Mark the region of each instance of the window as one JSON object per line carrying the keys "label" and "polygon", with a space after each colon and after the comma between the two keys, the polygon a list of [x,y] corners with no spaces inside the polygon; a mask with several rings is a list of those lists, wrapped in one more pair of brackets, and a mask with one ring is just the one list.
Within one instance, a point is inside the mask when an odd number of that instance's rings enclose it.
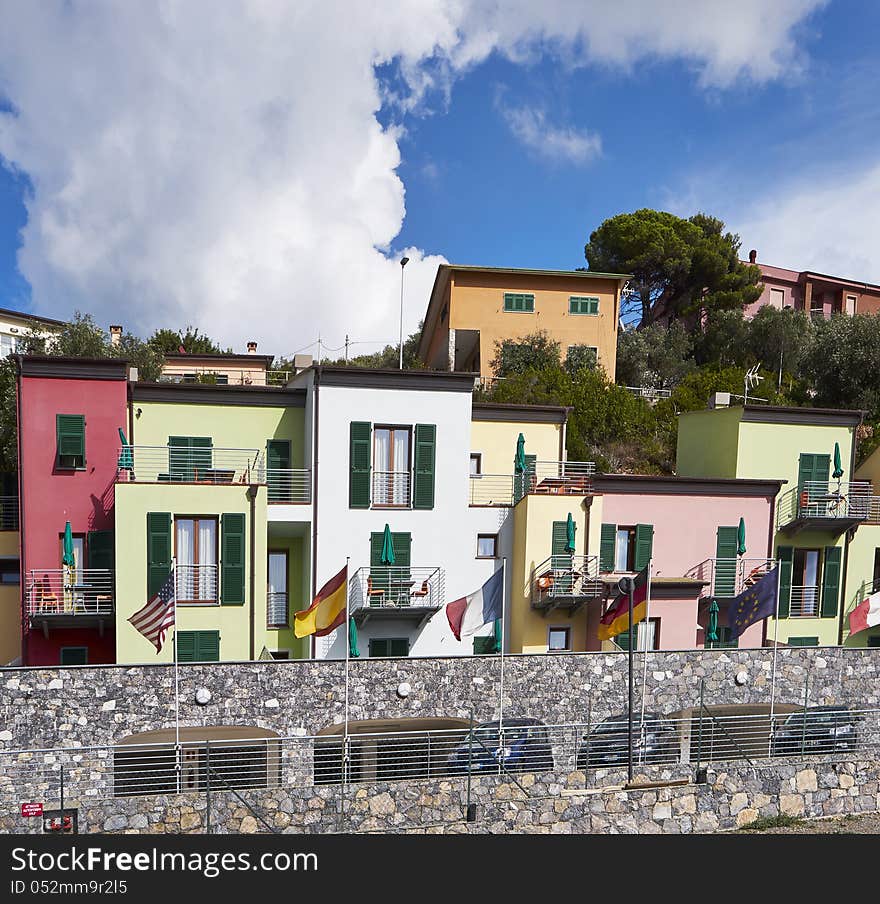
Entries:
{"label": "window", "polygon": [[514,293],[504,293],[504,312],[513,312],[534,313],[534,295],[530,294]]}
{"label": "window", "polygon": [[635,570],[634,564],[635,552],[635,536],[636,530],[634,526],[618,526],[616,531],[615,548],[614,570],[618,572],[631,572]]}
{"label": "window", "polygon": [[212,437],[182,436],[169,436],[168,442],[169,452],[169,475],[159,474],[157,479],[185,482],[216,479],[212,469]]}
{"label": "window", "polygon": [[373,506],[404,507],[409,506],[410,486],[410,463],[411,431],[409,427],[377,427],[374,430],[373,467]]}
{"label": "window", "polygon": [[875,548],[873,571],[872,593],[877,592],[880,588],[880,548]]}
{"label": "window", "polygon": [[851,315],[855,313],[856,309],[857,297],[856,295],[846,295],[846,307],[844,313]]}
{"label": "window", "polygon": [[202,518],[176,517],[175,522],[175,544],[177,584],[177,599],[179,603],[213,604],[218,602],[217,535],[217,517]]}
{"label": "window", "polygon": [[88,663],[88,648],[83,646],[75,647],[62,647],[60,651],[60,663],[62,666],[75,665],[84,665]]}
{"label": "window", "polygon": [[704,645],[706,649],[725,649],[738,648],[739,637],[731,637],[731,628],[728,626],[718,626],[717,631],[718,641],[706,641]]}
{"label": "window", "polygon": [[4,358],[11,354],[15,353],[17,349],[17,338],[7,334],[0,334],[0,358]]}
{"label": "window", "polygon": [[273,660],[281,661],[285,661],[290,660],[290,650],[284,649],[286,650],[274,650],[268,651]]}
{"label": "window", "polygon": [[[651,618],[637,623],[635,627],[636,650],[659,650],[660,626],[661,618]],[[629,650],[629,634],[628,630],[612,638],[619,647],[625,650]]]}
{"label": "window", "polygon": [[57,467],[61,469],[83,469],[85,465],[85,415],[57,414],[56,419],[56,433]]}
{"label": "window", "polygon": [[9,558],[7,559],[0,559],[0,585],[11,585],[20,583],[20,561],[16,558]]}
{"label": "window", "polygon": [[481,475],[482,471],[482,458],[481,453],[470,453],[470,474],[472,477]]}
{"label": "window", "polygon": [[784,290],[780,288],[770,288],[770,304],[779,310],[782,310],[784,306]]}
{"label": "window", "polygon": [[550,652],[559,651],[568,651],[571,649],[570,642],[570,627],[550,627],[548,630],[548,649]]}
{"label": "window", "polygon": [[820,550],[816,549],[798,549],[794,550],[792,567],[790,616],[814,617],[818,615]]}
{"label": "window", "polygon": [[477,539],[477,558],[497,558],[497,552],[498,534],[478,534]]}
{"label": "window", "polygon": [[569,299],[569,313],[573,315],[597,315],[599,312],[599,297],[585,297],[571,296]]}
{"label": "window", "polygon": [[789,646],[810,647],[815,647],[819,646],[818,637],[808,637],[789,637],[787,642]]}
{"label": "window", "polygon": [[287,583],[288,571],[288,551],[270,551],[268,557],[267,617],[267,628],[280,628],[289,627],[288,587]]}
{"label": "window", "polygon": [[811,297],[810,315],[812,319],[820,319],[824,318],[824,293],[820,292],[814,292]]}
{"label": "window", "polygon": [[652,555],[653,537],[654,527],[650,524],[639,524],[634,526],[616,525],[612,523],[603,523],[601,527],[600,542],[600,570],[605,573],[614,572],[633,572],[640,571],[646,567]]}
{"label": "window", "polygon": [[409,640],[406,638],[373,638],[369,640],[369,657],[404,657],[409,655]]}
{"label": "window", "polygon": [[875,635],[867,638],[867,647],[872,648],[880,648],[880,635]]}
{"label": "window", "polygon": [[220,638],[219,631],[180,631],[177,636],[177,656],[179,662],[219,662],[219,646]]}
{"label": "window", "polygon": [[[74,582],[78,584],[83,582],[83,568],[85,564],[85,559],[84,548],[85,540],[82,534],[72,536],[72,540],[74,560]],[[62,560],[63,556],[63,535],[59,535],[59,549],[58,558],[59,566],[63,566]]]}

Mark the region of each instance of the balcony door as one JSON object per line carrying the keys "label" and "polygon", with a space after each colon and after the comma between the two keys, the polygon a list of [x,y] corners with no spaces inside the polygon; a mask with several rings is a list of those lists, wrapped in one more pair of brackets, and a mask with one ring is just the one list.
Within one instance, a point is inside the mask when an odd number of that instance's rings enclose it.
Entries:
{"label": "balcony door", "polygon": [[377,426],[374,431],[373,480],[373,506],[409,507],[410,485],[411,430],[407,427],[381,427]]}
{"label": "balcony door", "polygon": [[270,551],[268,557],[267,619],[267,628],[281,628],[289,626],[288,585],[288,553],[284,551]]}
{"label": "balcony door", "polygon": [[792,576],[792,588],[791,615],[818,616],[820,553],[819,549],[794,549]]}
{"label": "balcony door", "polygon": [[193,518],[184,517],[175,519],[175,546],[178,602],[212,604],[218,602],[217,545],[217,518]]}

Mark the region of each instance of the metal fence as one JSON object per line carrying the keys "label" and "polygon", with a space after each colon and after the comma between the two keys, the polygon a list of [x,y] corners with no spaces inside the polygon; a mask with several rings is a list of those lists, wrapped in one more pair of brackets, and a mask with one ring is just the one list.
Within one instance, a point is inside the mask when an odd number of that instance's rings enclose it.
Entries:
{"label": "metal fence", "polygon": [[437,566],[374,566],[358,568],[354,571],[349,582],[348,598],[350,611],[355,614],[359,610],[386,609],[437,609],[445,603],[445,571]]}
{"label": "metal fence", "polygon": [[270,504],[307,504],[311,502],[311,469],[286,469],[266,468],[267,498]]}
{"label": "metal fence", "polygon": [[777,530],[795,521],[831,521],[841,519],[853,521],[867,520],[872,509],[876,506],[870,481],[806,481],[781,494],[777,509]]}
{"label": "metal fence", "polygon": [[117,462],[117,482],[186,483],[231,485],[236,484],[266,484],[265,457],[260,450],[213,447],[163,446],[148,446],[136,445],[119,447]]}
{"label": "metal fence", "polygon": [[19,526],[19,504],[17,496],[0,496],[0,530],[18,530]]}
{"label": "metal fence", "polygon": [[33,617],[111,615],[114,610],[114,571],[106,569],[80,569],[70,568],[28,571],[26,578],[26,607],[28,615]]}

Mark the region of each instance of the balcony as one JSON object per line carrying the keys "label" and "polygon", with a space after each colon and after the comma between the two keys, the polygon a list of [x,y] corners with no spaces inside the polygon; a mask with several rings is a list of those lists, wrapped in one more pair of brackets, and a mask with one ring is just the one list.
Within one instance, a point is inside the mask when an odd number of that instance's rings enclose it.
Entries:
{"label": "balcony", "polygon": [[787,491],[780,498],[777,509],[777,529],[792,535],[809,528],[827,531],[838,537],[847,529],[868,520],[870,510],[877,505],[869,481],[839,482],[809,481]]}
{"label": "balcony", "polygon": [[791,592],[789,610],[789,618],[814,618],[819,616],[820,588],[816,585],[804,585],[802,586],[791,586]]}
{"label": "balcony", "polygon": [[394,507],[409,508],[411,503],[411,473],[407,471],[383,471],[373,470],[372,475],[372,506],[377,507]]}
{"label": "balcony", "polygon": [[280,591],[269,591],[267,594],[267,627],[271,629],[285,628],[290,626],[288,593]]}
{"label": "balcony", "polygon": [[32,570],[27,573],[25,590],[26,610],[32,626],[41,625],[45,635],[50,627],[99,627],[102,633],[105,623],[112,624],[114,611],[114,573],[111,569],[63,569]]}
{"label": "balcony", "polygon": [[309,504],[311,500],[311,469],[269,469],[265,470],[269,504]]}
{"label": "balcony", "polygon": [[687,571],[684,577],[703,582],[705,586],[701,596],[712,596],[722,598],[733,598],[753,585],[771,570],[776,564],[775,560],[766,558],[713,558],[705,560]]}
{"label": "balcony", "polygon": [[219,603],[219,593],[218,566],[214,564],[177,564],[175,568],[176,580],[176,599],[179,604],[189,604],[212,605]]}
{"label": "balcony", "polygon": [[604,585],[599,575],[599,556],[567,555],[552,555],[533,569],[531,584],[532,592],[532,607],[542,611],[545,616],[556,609],[566,609],[570,615],[590,601],[602,598],[604,594]]}
{"label": "balcony", "polygon": [[241,369],[221,367],[217,369],[203,368],[188,370],[164,370],[159,377],[160,382],[213,384],[211,385],[284,386],[290,381],[291,371],[287,370],[271,370],[265,371],[257,367],[245,369]]}
{"label": "balcony", "polygon": [[0,531],[15,531],[19,529],[19,508],[17,496],[0,496]]}
{"label": "balcony", "polygon": [[469,488],[469,506],[513,506],[525,495],[549,495],[586,496],[592,492],[592,478],[595,473],[595,462],[549,461],[538,460],[530,463],[529,469],[523,474],[471,474]]}
{"label": "balcony", "polygon": [[118,451],[116,482],[121,483],[174,483],[231,485],[266,484],[266,472],[263,454],[260,450],[210,447],[196,448],[173,446],[136,446],[121,447]]}
{"label": "balcony", "polygon": [[363,567],[356,570],[349,581],[349,610],[358,624],[363,624],[372,618],[397,620],[404,619],[416,622],[418,628],[445,604],[445,577],[443,569],[436,567],[381,566],[377,567]]}

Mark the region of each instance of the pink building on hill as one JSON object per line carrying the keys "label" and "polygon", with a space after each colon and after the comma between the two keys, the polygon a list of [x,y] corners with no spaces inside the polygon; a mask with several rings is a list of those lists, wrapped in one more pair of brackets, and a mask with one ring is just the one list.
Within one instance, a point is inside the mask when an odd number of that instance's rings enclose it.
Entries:
{"label": "pink building on hill", "polygon": [[[766,623],[760,622],[747,629],[737,641],[729,642],[727,627],[728,601],[771,568],[775,499],[784,480],[715,479],[621,475],[603,475],[593,479],[594,494],[601,495],[602,549],[600,566],[604,582],[613,581],[615,576],[640,570],[643,560],[651,557],[653,578],[647,624],[639,624],[639,648],[684,650],[703,646],[712,598],[719,604],[719,646],[762,647]],[[596,650],[601,646],[596,640],[600,610],[592,607],[587,633]],[[740,556],[736,550],[740,517],[745,521],[746,553]]]}
{"label": "pink building on hill", "polygon": [[796,271],[757,262],[757,252],[753,249],[749,255],[749,262],[758,266],[762,270],[764,290],[759,299],[744,310],[745,317],[750,318],[763,306],[768,304],[779,309],[790,306],[793,310],[808,312],[814,319],[827,319],[833,314],[877,313],[880,309],[880,286],[809,271]]}
{"label": "pink building on hill", "polygon": [[[114,602],[114,484],[117,468],[120,428],[127,431],[127,364],[123,360],[20,357],[18,363],[19,490],[21,502],[22,663],[28,665],[112,663],[115,659]],[[66,522],[71,524],[74,564],[62,565]]]}

